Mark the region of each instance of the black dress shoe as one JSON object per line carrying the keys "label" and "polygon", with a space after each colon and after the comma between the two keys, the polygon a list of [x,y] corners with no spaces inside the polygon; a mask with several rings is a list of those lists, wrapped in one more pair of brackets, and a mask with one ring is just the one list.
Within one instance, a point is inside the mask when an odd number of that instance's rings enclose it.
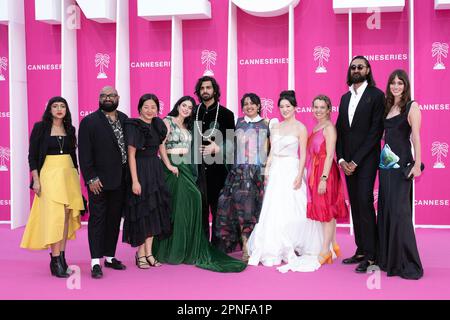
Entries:
{"label": "black dress shoe", "polygon": [[354,264],[359,263],[363,261],[364,261],[364,256],[360,256],[354,255],[353,256],[349,258],[343,259],[342,263],[345,264]]}
{"label": "black dress shoe", "polygon": [[95,264],[92,269],[91,272],[91,277],[95,279],[99,279],[103,277],[103,274],[101,266],[99,264]]}
{"label": "black dress shoe", "polygon": [[105,260],[104,265],[105,263],[105,267],[110,268],[117,270],[125,270],[126,268],[126,266],[120,261],[115,258],[112,258],[112,262],[111,263]]}
{"label": "black dress shoe", "polygon": [[358,264],[358,265],[355,270],[358,273],[366,273],[368,268],[376,263],[368,260],[365,260]]}

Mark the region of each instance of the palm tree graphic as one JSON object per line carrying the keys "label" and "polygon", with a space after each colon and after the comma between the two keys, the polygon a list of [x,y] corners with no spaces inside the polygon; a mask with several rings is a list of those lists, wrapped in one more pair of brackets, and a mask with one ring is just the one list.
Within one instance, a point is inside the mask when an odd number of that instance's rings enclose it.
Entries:
{"label": "palm tree graphic", "polygon": [[445,168],[445,164],[442,161],[442,156],[447,157],[448,149],[448,144],[446,143],[442,143],[438,141],[436,141],[432,143],[432,147],[431,152],[432,150],[432,156],[437,156],[437,160],[433,166],[433,168]]}
{"label": "palm tree graphic", "polygon": [[442,70],[447,69],[442,61],[442,56],[447,57],[449,46],[447,43],[435,42],[432,45],[432,55],[433,57],[437,56],[437,61],[433,68],[435,70]]}
{"label": "palm tree graphic", "polygon": [[8,171],[8,167],[6,166],[5,161],[9,161],[10,157],[10,149],[5,147],[1,147],[0,145],[0,171]]}
{"label": "palm tree graphic", "polygon": [[206,68],[203,75],[206,76],[214,76],[214,73],[212,69],[211,68],[211,64],[214,66],[217,58],[217,54],[215,51],[203,50],[201,55],[202,65],[205,64],[206,64]]}
{"label": "palm tree graphic", "polygon": [[0,57],[0,81],[5,81],[5,78],[3,74],[2,70],[5,70],[6,72],[7,62],[7,58],[5,57]]}
{"label": "palm tree graphic", "polygon": [[320,60],[319,61],[319,65],[316,69],[315,73],[325,73],[328,71],[327,70],[323,63],[324,60],[328,62],[330,57],[330,49],[327,47],[316,46],[314,49],[313,57],[314,55],[314,61]]}
{"label": "palm tree graphic", "polygon": [[98,72],[97,79],[106,79],[107,77],[106,73],[104,71],[104,67],[108,68],[109,67],[110,57],[108,54],[105,54],[97,53],[95,57],[95,63],[96,67],[100,67],[99,74]]}
{"label": "palm tree graphic", "polygon": [[268,118],[268,113],[272,114],[273,108],[274,103],[272,99],[262,98],[261,101],[261,109],[263,118]]}

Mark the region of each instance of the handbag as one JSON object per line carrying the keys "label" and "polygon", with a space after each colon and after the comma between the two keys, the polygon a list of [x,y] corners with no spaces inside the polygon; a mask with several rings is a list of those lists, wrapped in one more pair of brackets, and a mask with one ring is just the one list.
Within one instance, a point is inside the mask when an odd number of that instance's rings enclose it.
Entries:
{"label": "handbag", "polygon": [[[412,175],[409,177],[408,177],[412,169],[415,164],[415,161],[411,161],[413,162],[407,164],[405,168],[402,169],[402,172],[406,180],[411,180],[415,177]],[[425,167],[423,163],[422,162],[420,168],[423,173]]]}
{"label": "handbag", "polygon": [[83,194],[82,196],[83,204],[85,209],[80,211],[80,215],[83,216],[87,213],[89,212],[88,209],[88,202],[84,196]]}

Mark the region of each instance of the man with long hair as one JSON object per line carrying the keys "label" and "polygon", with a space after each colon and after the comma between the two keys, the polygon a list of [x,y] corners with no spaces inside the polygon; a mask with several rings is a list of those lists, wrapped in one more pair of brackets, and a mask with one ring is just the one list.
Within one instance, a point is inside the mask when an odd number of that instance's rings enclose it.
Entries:
{"label": "man with long hair", "polygon": [[355,56],[348,67],[347,82],[350,88],[341,98],[339,109],[339,115],[336,123],[337,135],[336,153],[339,164],[345,173],[350,201],[355,237],[355,241],[357,248],[355,254],[351,257],[343,260],[343,264],[357,264],[356,272],[365,273],[368,267],[375,263],[377,242],[376,237],[376,221],[373,192],[380,153],[380,143],[383,128],[382,123],[385,104],[384,93],[375,86],[372,69],[368,60],[362,56]]}
{"label": "man with long hair", "polygon": [[217,241],[215,235],[215,223],[219,194],[224,185],[227,174],[225,161],[226,155],[226,129],[235,129],[234,115],[232,111],[219,104],[220,94],[220,90],[219,86],[214,78],[208,76],[204,76],[197,81],[195,89],[195,93],[201,103],[195,108],[194,124],[193,133],[195,146],[200,147],[201,158],[201,162],[198,166],[198,182],[202,197],[203,225],[204,231],[208,239],[210,234],[209,221],[209,213],[211,210],[212,220],[212,226],[211,243],[217,247]]}

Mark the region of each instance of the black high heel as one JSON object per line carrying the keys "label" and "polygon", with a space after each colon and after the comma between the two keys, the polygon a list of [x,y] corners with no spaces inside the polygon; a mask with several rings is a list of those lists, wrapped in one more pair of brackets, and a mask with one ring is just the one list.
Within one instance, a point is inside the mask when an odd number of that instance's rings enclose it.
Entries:
{"label": "black high heel", "polygon": [[[152,255],[150,255],[145,257],[148,263],[151,267],[160,267],[162,264]],[[152,264],[150,260],[148,259],[151,257],[153,257],[154,261]]]}
{"label": "black high heel", "polygon": [[51,259],[50,266],[51,274],[59,278],[67,278],[70,276],[66,271],[63,266],[62,261],[61,255],[57,256],[58,257],[53,257],[51,253],[50,254]]}
{"label": "black high heel", "polygon": [[[146,256],[143,256],[139,257],[137,252],[136,251],[135,258],[136,266],[141,269],[149,269],[150,267],[150,265],[147,259],[146,260]],[[145,260],[143,261],[140,259],[144,258]]]}

